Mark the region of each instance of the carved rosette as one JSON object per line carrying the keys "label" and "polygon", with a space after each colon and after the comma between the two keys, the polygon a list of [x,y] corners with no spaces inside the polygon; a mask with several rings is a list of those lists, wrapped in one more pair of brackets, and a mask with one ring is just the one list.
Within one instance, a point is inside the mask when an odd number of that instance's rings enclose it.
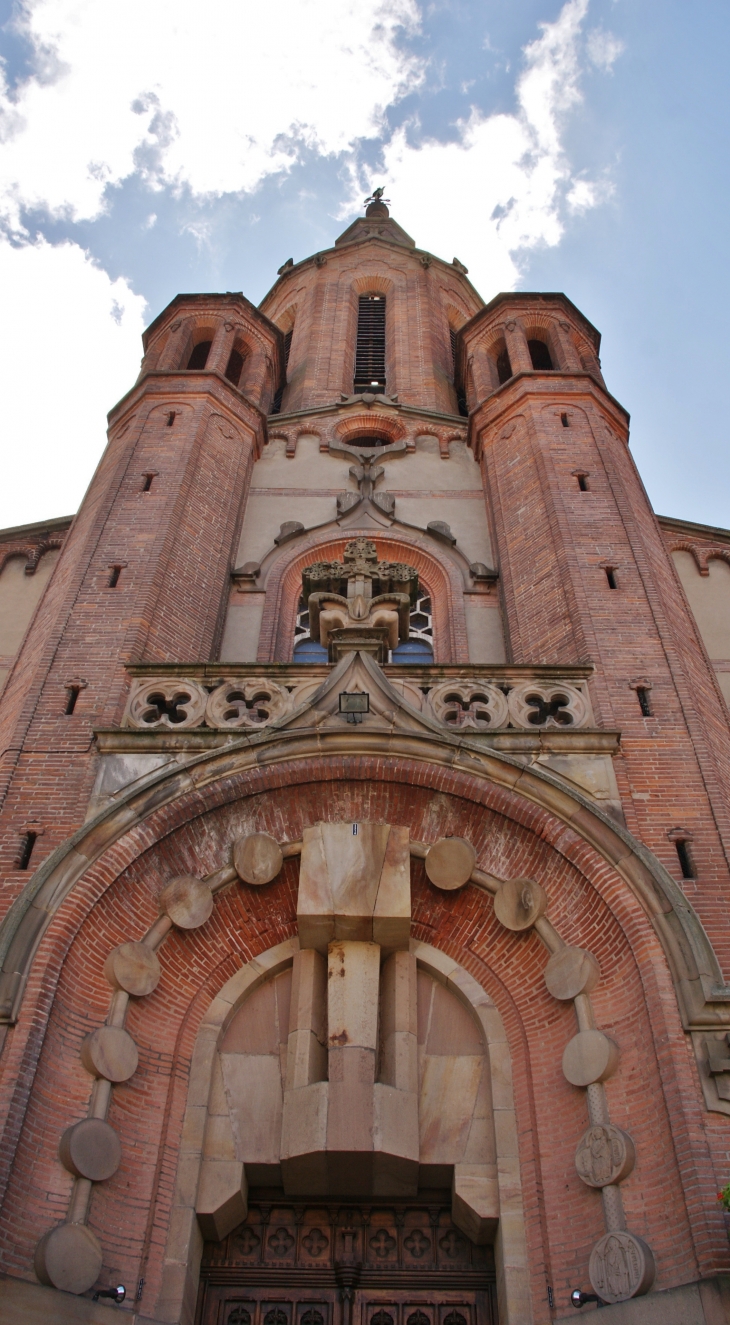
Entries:
{"label": "carved rosette", "polygon": [[509,714],[507,698],[497,686],[466,681],[456,681],[438,685],[429,693],[428,702],[431,712],[435,719],[447,726],[473,728],[478,730],[502,728],[508,726]]}
{"label": "carved rosette", "polygon": [[523,682],[514,687],[509,694],[508,701],[510,718],[514,726],[527,730],[574,729],[587,725],[589,718],[589,708],[586,698],[576,687],[561,683],[550,684],[530,682]]}
{"label": "carved rosette", "polygon": [[156,679],[138,682],[130,697],[124,724],[141,729],[160,729],[183,730],[201,725],[204,720],[208,695],[203,686],[196,682],[178,678]]}
{"label": "carved rosette", "polygon": [[209,727],[219,729],[259,728],[275,721],[289,712],[292,706],[289,692],[275,682],[259,678],[229,679],[214,689],[208,700],[205,713],[206,722]]}

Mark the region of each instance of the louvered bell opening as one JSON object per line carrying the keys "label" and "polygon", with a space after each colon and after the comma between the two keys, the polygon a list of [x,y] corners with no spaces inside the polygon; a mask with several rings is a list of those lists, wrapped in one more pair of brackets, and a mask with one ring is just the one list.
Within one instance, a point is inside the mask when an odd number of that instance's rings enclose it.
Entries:
{"label": "louvered bell opening", "polygon": [[[457,333],[451,326],[449,329],[452,359],[453,378],[456,385],[456,347]],[[457,402],[460,416],[468,417],[468,409],[464,390],[457,385]]]}
{"label": "louvered bell opening", "polygon": [[280,414],[283,395],[286,384],[286,377],[293,332],[293,327],[285,334],[284,341],[284,379],[277,391],[274,397],[271,410],[271,414]]}
{"label": "louvered bell opening", "polygon": [[386,301],[384,296],[367,296],[360,296],[359,302],[354,389],[355,393],[373,390],[384,391],[386,386],[385,371],[385,321]]}

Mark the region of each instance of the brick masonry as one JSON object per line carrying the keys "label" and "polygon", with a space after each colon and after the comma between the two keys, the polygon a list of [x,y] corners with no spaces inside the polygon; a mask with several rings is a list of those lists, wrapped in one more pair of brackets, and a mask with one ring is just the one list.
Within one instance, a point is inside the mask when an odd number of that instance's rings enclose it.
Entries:
{"label": "brick masonry", "polygon": [[[590,693],[598,727],[622,732],[616,772],[626,826],[672,875],[699,916],[726,976],[730,968],[728,889],[730,737],[727,711],[670,557],[674,533],[659,528],[628,450],[628,419],[600,377],[597,334],[563,295],[500,296],[486,307],[460,270],[364,223],[348,241],[285,272],[258,311],[240,296],[179,296],[147,332],[141,378],[110,415],[109,443],[25,640],[0,704],[2,915],[30,881],[17,862],[27,828],[38,832],[33,869],[82,825],[99,761],[93,730],[119,726],[129,689],[128,664],[209,662],[217,656],[252,470],[268,436],[320,431],[352,383],[357,296],[378,290],[388,299],[387,388],[399,401],[369,411],[369,427],[402,416],[401,433],[436,432],[448,463],[448,425],[461,429],[456,385],[467,391],[470,445],[480,461],[510,663],[595,666]],[[5,1271],[33,1280],[32,1257],[40,1233],[66,1217],[71,1180],[56,1156],[60,1133],[87,1110],[91,1080],[78,1060],[79,1041],[104,1020],[110,994],[101,970],[109,948],[152,925],[164,883],[177,873],[205,874],[222,866],[234,837],[255,828],[292,841],[317,818],[407,823],[413,839],[462,834],[475,844],[480,867],[504,877],[536,877],[549,893],[551,916],[565,939],[593,951],[604,976],[593,996],[599,1025],[621,1045],[621,1071],[606,1084],[612,1120],[634,1136],[639,1162],[623,1188],[628,1225],[655,1250],[660,1289],[728,1270],[728,1244],[715,1190],[730,1178],[729,1119],[707,1111],[664,949],[639,898],[579,832],[519,794],[456,771],[389,754],[386,746],[366,754],[298,758],[194,790],[191,783],[102,852],[54,915],[39,944],[18,1021],[8,1031],[1,1059],[0,1246]],[[155,1319],[195,1032],[213,996],[244,962],[295,934],[296,863],[288,862],[278,881],[258,893],[235,885],[218,896],[212,918],[200,931],[173,934],[160,951],[164,977],[154,995],[131,1006],[127,1024],[140,1049],[140,1070],[115,1091],[109,1120],[122,1137],[123,1167],[93,1192],[90,1222],[104,1249],[103,1283],[146,1281],[141,1310]],[[504,931],[483,893],[439,894],[413,863],[414,936],[451,955],[485,987],[503,1016],[512,1054],[534,1317],[548,1322],[547,1283],[561,1303],[586,1277],[589,1250],[603,1230],[599,1196],[580,1183],[572,1160],[585,1124],[585,1099],[560,1073],[561,1050],[574,1031],[572,1009],[549,998],[541,976],[548,956],[535,934]],[[258,659],[286,661],[302,566],[315,554],[340,556],[344,539],[309,537],[286,554],[267,588]],[[432,595],[441,661],[469,664],[466,631],[454,565],[413,534],[411,555]],[[682,881],[671,830],[689,829],[697,878]],[[266,416],[283,371],[283,332],[295,328],[280,421]],[[554,362],[552,372],[533,372],[526,341],[543,338]],[[191,349],[203,339],[213,343],[205,371],[185,371]],[[650,678],[653,717],[643,717],[632,682]],[[245,357],[238,388],[224,378],[231,348]],[[494,356],[505,345],[515,375],[500,386]],[[64,715],[68,683],[84,681],[73,716]],[[404,558],[404,543],[382,536],[379,555]],[[455,383],[448,328],[458,331]]]}

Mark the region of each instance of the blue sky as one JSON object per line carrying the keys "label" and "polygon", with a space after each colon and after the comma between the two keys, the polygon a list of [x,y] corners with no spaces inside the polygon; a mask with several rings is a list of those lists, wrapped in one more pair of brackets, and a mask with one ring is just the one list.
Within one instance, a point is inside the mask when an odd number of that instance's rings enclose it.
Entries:
{"label": "blue sky", "polygon": [[76,509],[104,445],[105,413],[136,377],[142,329],[178,291],[241,290],[258,302],[283,261],[328,246],[358,212],[370,187],[383,181],[395,216],[422,246],[448,259],[459,256],[485,299],[502,289],[564,290],[603,333],[602,363],[609,389],[632,414],[632,449],[655,507],[660,513],[729,526],[730,467],[726,389],[728,274],[727,254],[730,16],[727,0],[432,0],[283,0],[268,6],[252,0],[24,0],[0,0],[0,43],[5,81],[0,98],[0,361],[4,367],[0,405],[4,482],[0,491],[0,526],[40,520]]}

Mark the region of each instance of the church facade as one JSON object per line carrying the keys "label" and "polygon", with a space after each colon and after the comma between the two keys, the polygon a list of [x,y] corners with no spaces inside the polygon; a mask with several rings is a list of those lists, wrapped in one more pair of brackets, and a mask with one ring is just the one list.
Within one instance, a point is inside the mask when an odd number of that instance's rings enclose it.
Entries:
{"label": "church facade", "polygon": [[147,329],[139,380],[109,414],[109,442],[77,517],[0,532],[1,927],[0,932],[0,1310],[9,1321],[111,1322],[122,1310],[141,1325],[542,1325],[604,1308],[606,1322],[717,1325],[730,1320],[730,1247],[720,1190],[730,1181],[730,532],[654,515],[628,448],[628,415],[602,378],[597,331],[564,294],[504,293],[484,303],[463,266],[420,251],[377,196],[329,250],[285,266],[258,309],[241,294],[179,295]]}

